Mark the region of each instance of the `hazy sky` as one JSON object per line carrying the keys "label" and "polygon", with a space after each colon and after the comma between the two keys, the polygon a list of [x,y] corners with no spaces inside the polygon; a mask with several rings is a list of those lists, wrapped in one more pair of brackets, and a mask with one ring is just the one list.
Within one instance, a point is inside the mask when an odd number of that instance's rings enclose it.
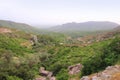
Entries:
{"label": "hazy sky", "polygon": [[120,23],[120,0],[0,0],[0,19],[16,21],[17,22],[23,22],[31,24],[45,25],[54,24],[60,24],[68,22],[77,22],[94,21],[111,21],[115,22]]}

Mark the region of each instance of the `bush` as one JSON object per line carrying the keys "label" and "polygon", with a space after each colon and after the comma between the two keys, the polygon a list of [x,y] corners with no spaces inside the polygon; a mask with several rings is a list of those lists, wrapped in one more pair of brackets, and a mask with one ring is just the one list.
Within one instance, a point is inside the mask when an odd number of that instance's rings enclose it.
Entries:
{"label": "bush", "polygon": [[116,38],[111,42],[113,43],[111,43],[104,49],[104,53],[102,57],[103,57],[103,61],[106,66],[108,65],[112,65],[116,63],[119,59],[118,59],[120,55],[120,38]]}
{"label": "bush", "polygon": [[9,76],[8,75],[7,80],[24,80],[20,78],[15,76]]}
{"label": "bush", "polygon": [[57,80],[68,80],[69,78],[68,71],[66,69],[62,69],[56,76],[57,76]]}

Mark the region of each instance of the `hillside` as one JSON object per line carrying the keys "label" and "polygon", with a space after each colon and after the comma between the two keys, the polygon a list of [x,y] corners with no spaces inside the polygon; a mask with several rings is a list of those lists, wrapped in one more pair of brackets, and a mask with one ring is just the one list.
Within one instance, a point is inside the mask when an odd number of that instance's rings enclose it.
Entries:
{"label": "hillside", "polygon": [[[68,41],[65,43],[61,44],[61,46],[56,46],[49,50],[48,53],[52,54],[49,58],[44,60],[43,63],[42,63],[45,68],[50,71],[53,71],[53,74],[56,75],[57,80],[77,80],[81,79],[78,77],[88,75],[93,73],[98,72],[105,69],[106,67],[111,65],[120,64],[119,51],[120,50],[119,45],[120,39],[120,35],[119,33],[115,31],[116,32],[112,31],[114,32],[110,32],[102,34],[101,37],[102,40],[101,40],[97,42],[92,42],[91,44],[84,46],[78,46],[74,45],[74,43],[75,42],[76,44],[76,40],[72,43],[70,39],[70,45],[72,45],[74,46],[66,46],[68,43],[69,45]],[[74,69],[70,69],[73,71],[70,71],[72,74],[73,75],[69,74],[69,72],[68,68],[72,66],[70,65],[77,66],[79,62],[80,63],[85,67],[82,70],[78,67],[80,66],[73,68],[75,67],[71,67]],[[79,43],[78,41],[77,45],[81,45],[80,41]],[[95,36],[96,38],[100,36],[99,34],[99,36]],[[92,41],[95,38],[91,38]],[[85,42],[84,44],[86,44]]]}
{"label": "hillside", "polygon": [[[119,55],[120,49],[119,45],[120,43],[120,32],[118,29],[113,31],[109,32],[102,33],[98,35],[92,35],[80,37],[80,39],[76,38],[69,38],[69,36],[65,36],[61,34],[55,33],[51,35],[45,34],[40,34],[36,35],[31,33],[27,33],[14,28],[0,27],[1,32],[0,33],[0,80],[34,80],[32,79],[39,80],[67,80],[80,80],[82,77],[100,72],[109,66],[120,64],[120,53]],[[90,43],[88,42],[93,41]]]}
{"label": "hillside", "polygon": [[28,33],[39,34],[43,34],[47,35],[45,34],[52,36],[62,36],[60,35],[65,36],[62,34],[50,31],[43,29],[37,28],[24,23],[13,22],[13,21],[0,20],[0,27],[6,28],[10,28],[15,29],[20,31],[24,31]]}
{"label": "hillside", "polygon": [[83,76],[80,80],[120,80],[120,65],[116,65],[114,66],[108,66],[104,71],[97,73],[87,76]]}
{"label": "hillside", "polygon": [[11,33],[12,31],[12,30],[5,28],[1,28],[0,26],[0,33]]}
{"label": "hillside", "polygon": [[105,30],[109,30],[114,28],[118,26],[118,24],[113,22],[103,21],[88,21],[90,22],[79,23],[71,22],[73,23],[68,23],[61,25],[56,26],[49,29],[47,30],[58,32],[64,32],[62,33],[66,32],[70,32],[71,30],[71,32],[78,31],[96,31]]}
{"label": "hillside", "polygon": [[0,27],[0,80],[32,80],[36,77],[35,76],[39,75],[38,71],[40,66],[41,66],[41,62],[44,57],[45,56],[49,54],[46,54],[46,51],[56,44],[57,42],[61,41],[62,38],[53,37],[46,35],[36,35],[15,29],[11,28],[4,27]]}
{"label": "hillside", "polygon": [[36,32],[37,30],[37,29],[27,24],[23,23],[19,23],[11,21],[1,20],[0,21],[0,26],[2,27],[15,28],[15,29],[24,31],[29,32]]}
{"label": "hillside", "polygon": [[114,30],[120,30],[120,26],[116,26],[118,27],[114,28]]}

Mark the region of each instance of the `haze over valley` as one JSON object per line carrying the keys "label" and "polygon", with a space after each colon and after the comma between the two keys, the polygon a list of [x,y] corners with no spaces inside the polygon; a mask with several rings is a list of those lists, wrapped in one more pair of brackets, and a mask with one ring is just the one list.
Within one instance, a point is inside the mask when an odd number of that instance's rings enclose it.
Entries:
{"label": "haze over valley", "polygon": [[119,7],[120,9],[120,0],[9,0],[0,0],[0,80],[120,80],[120,12]]}

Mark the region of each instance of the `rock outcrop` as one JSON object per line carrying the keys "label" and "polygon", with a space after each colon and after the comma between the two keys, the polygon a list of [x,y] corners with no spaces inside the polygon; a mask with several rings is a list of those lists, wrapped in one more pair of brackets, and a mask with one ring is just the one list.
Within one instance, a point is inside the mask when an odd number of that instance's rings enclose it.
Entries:
{"label": "rock outcrop", "polygon": [[78,64],[71,66],[68,67],[69,73],[69,74],[73,75],[78,73],[82,70],[83,66],[83,65],[79,63],[80,64]]}
{"label": "rock outcrop", "polygon": [[91,76],[84,76],[79,80],[120,80],[120,65],[116,65],[114,66],[108,66],[104,71],[90,75]]}
{"label": "rock outcrop", "polygon": [[32,35],[31,33],[31,39],[30,40],[33,45],[38,43],[38,39],[36,35]]}

